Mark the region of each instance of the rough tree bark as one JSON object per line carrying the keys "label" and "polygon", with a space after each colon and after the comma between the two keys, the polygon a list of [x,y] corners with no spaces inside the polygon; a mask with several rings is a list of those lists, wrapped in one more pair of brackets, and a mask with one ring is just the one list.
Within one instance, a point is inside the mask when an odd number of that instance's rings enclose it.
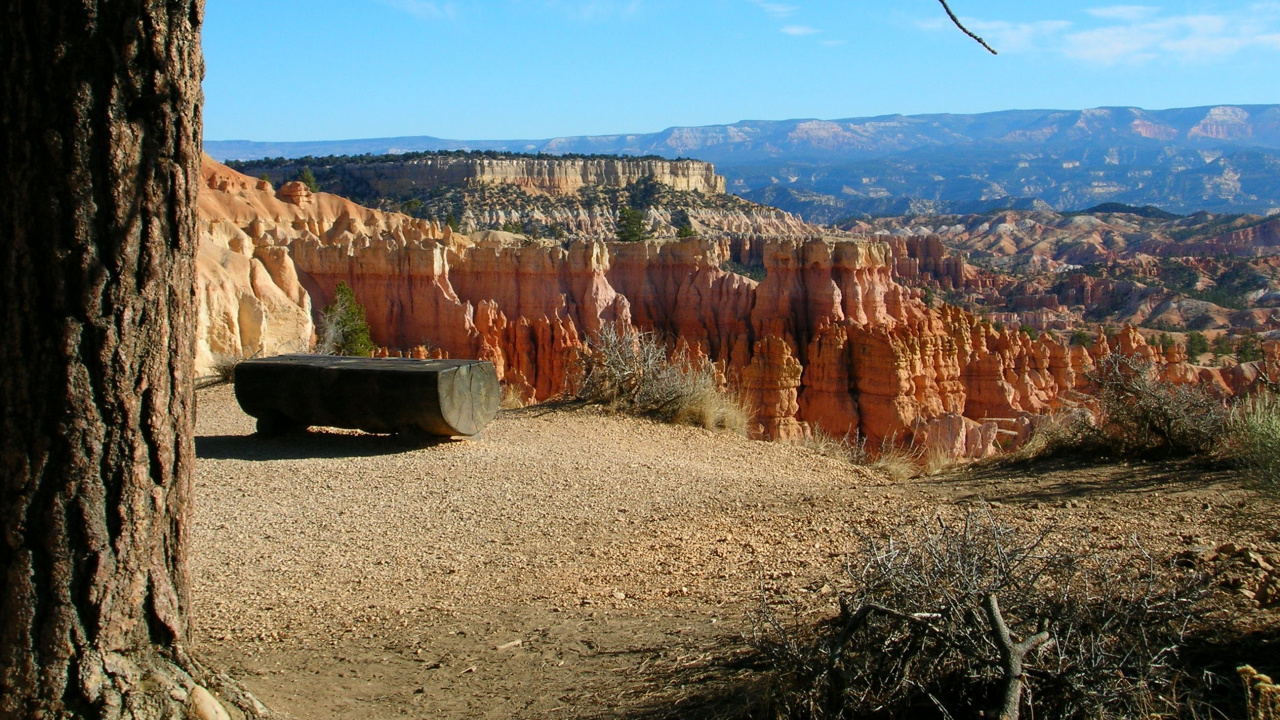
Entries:
{"label": "rough tree bark", "polygon": [[73,2],[7,1],[0,25],[0,117],[4,135],[0,148],[0,509],[0,719],[23,718],[225,717],[204,687],[254,715],[260,706],[187,656],[187,542],[192,470],[195,209],[199,178],[203,63],[199,43],[203,0],[79,0]]}

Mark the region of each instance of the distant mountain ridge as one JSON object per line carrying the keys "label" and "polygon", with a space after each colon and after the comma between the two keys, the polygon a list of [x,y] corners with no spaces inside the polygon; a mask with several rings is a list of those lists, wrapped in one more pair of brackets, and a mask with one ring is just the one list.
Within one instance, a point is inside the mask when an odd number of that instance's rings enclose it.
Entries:
{"label": "distant mountain ridge", "polygon": [[834,120],[802,119],[775,121],[744,121],[728,125],[670,128],[656,133],[566,137],[538,140],[455,140],[421,136],[353,140],[297,142],[205,141],[205,151],[218,160],[414,152],[437,150],[492,150],[508,152],[655,155],[674,158],[682,154],[722,165],[770,159],[856,159],[885,156],[921,148],[999,141],[1011,144],[1062,144],[1092,138],[1150,140],[1178,145],[1215,146],[1223,143],[1280,149],[1280,105],[1243,105],[1160,110],[1133,108],[1099,108],[1076,111],[1044,110],[1015,110],[976,114],[892,115]]}
{"label": "distant mountain ridge", "polygon": [[1280,206],[1280,105],[1221,106],[1158,110],[1123,107],[1077,110],[1015,110],[978,114],[894,115],[836,120],[745,121],[728,125],[670,128],[657,133],[570,137],[542,140],[468,141],[423,137],[292,143],[206,141],[204,150],[217,159],[396,153],[432,150],[491,150],[537,153],[619,154],[693,158],[711,162],[729,179],[729,190],[821,222],[861,213],[890,214],[920,206],[931,213],[977,204],[995,207],[1037,197],[1056,209],[1077,209],[1108,201],[1155,205],[1171,211],[1264,212]]}

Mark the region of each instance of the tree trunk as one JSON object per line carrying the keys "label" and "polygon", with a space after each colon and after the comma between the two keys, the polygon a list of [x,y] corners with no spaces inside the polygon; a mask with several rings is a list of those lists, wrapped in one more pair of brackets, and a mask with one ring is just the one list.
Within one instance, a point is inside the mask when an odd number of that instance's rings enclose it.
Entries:
{"label": "tree trunk", "polygon": [[[203,0],[84,0],[51,2],[8,0],[0,26],[0,111],[4,135],[0,148],[0,478],[0,718],[169,718],[188,705],[196,716],[221,717],[199,685],[219,684],[182,649],[188,633],[187,542],[193,461],[194,262],[201,137],[202,63],[199,39]],[[228,688],[233,704],[247,699]]]}

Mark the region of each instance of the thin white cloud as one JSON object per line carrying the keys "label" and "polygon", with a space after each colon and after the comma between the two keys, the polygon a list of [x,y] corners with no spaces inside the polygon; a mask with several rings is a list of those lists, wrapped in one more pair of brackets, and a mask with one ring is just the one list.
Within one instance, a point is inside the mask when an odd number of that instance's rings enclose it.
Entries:
{"label": "thin white cloud", "polygon": [[548,0],[548,6],[567,12],[570,16],[583,21],[591,21],[619,17],[628,17],[633,16],[639,12],[643,5],[643,0]]}
{"label": "thin white cloud", "polygon": [[1273,14],[1252,9],[1244,12],[1157,17],[1064,34],[1062,50],[1067,56],[1092,63],[1108,65],[1125,63],[1136,64],[1165,59],[1193,62],[1212,61],[1252,48],[1280,49],[1280,19]]}
{"label": "thin white cloud", "polygon": [[797,6],[761,0],[752,0],[756,5],[775,18],[784,18],[794,14],[799,9]]}
{"label": "thin white cloud", "polygon": [[[1051,20],[1023,23],[962,18],[966,25],[985,38],[1002,53],[1051,53],[1092,65],[1140,64],[1156,61],[1169,62],[1208,62],[1221,59],[1249,49],[1280,50],[1280,2],[1268,1],[1217,13],[1166,15],[1158,7],[1143,5],[1113,5],[1090,8],[1077,21]],[[923,31],[936,32],[951,29],[934,18],[916,24]]]}
{"label": "thin white cloud", "polygon": [[452,18],[456,13],[456,6],[451,2],[435,2],[427,0],[380,0],[384,4],[423,20],[434,20]]}
{"label": "thin white cloud", "polygon": [[1042,21],[1023,23],[972,20],[966,22],[968,26],[1001,52],[1012,53],[1028,51],[1042,46],[1045,41],[1056,38],[1071,27],[1071,23],[1064,21]]}
{"label": "thin white cloud", "polygon": [[1134,5],[1117,5],[1111,6],[1086,9],[1086,13],[1098,18],[1131,22],[1143,20],[1159,13],[1159,8],[1150,6]]}
{"label": "thin white cloud", "polygon": [[804,25],[788,25],[781,28],[782,33],[793,36],[806,36],[821,33],[819,29]]}
{"label": "thin white cloud", "polygon": [[842,40],[822,40],[820,44],[827,47],[832,47],[844,45],[848,41]]}
{"label": "thin white cloud", "polygon": [[938,31],[944,29],[944,27],[951,27],[950,23],[943,17],[931,16],[927,18],[918,20],[914,23],[920,30],[929,31]]}

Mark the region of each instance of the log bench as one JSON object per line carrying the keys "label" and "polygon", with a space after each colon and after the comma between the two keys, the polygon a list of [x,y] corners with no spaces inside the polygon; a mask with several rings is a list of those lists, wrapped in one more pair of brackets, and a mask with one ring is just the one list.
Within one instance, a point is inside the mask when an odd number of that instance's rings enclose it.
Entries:
{"label": "log bench", "polygon": [[234,393],[243,411],[257,419],[257,433],[268,437],[314,425],[361,430],[374,433],[393,433],[409,445],[421,445],[440,437],[471,436],[480,432],[497,414],[501,390],[494,365],[484,360],[428,360],[307,355],[286,355],[243,361],[235,367]]}

